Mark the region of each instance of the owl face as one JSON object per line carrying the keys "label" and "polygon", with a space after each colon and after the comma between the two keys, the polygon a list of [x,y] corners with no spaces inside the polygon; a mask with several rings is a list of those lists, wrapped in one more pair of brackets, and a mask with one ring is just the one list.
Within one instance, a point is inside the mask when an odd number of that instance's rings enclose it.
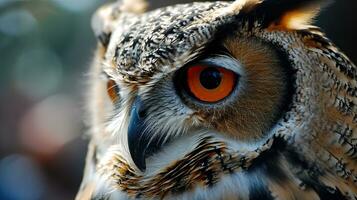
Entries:
{"label": "owl face", "polygon": [[[291,86],[289,75],[289,66],[284,65],[286,61],[279,58],[279,52],[271,45],[253,35],[247,35],[247,25],[234,21],[230,21],[230,16],[211,16],[216,22],[208,21],[203,16],[207,13],[213,15],[230,5],[225,3],[201,4],[175,6],[164,11],[149,13],[140,17],[128,27],[129,31],[120,29],[114,32],[108,47],[104,62],[111,61],[102,69],[108,78],[107,90],[116,109],[131,108],[127,111],[128,123],[128,149],[135,164],[140,170],[144,170],[146,156],[158,150],[166,143],[184,135],[195,135],[199,132],[212,132],[229,138],[247,142],[253,142],[269,135],[269,131],[281,117],[282,110],[286,108],[289,97],[288,92]],[[229,30],[231,26],[242,26],[236,30]],[[218,31],[223,31],[226,35],[219,35]],[[166,17],[166,21],[156,22]],[[117,22],[128,24],[125,20]],[[115,122],[114,128],[121,122]],[[222,18],[228,18],[222,22]],[[110,117],[112,121],[116,117]],[[201,8],[198,12],[196,7]]]}
{"label": "owl face", "polygon": [[[343,159],[352,159],[355,153],[345,156],[339,146],[328,149],[327,144],[332,144],[334,140],[333,130],[339,125],[355,130],[355,111],[353,105],[335,105],[335,98],[355,102],[356,67],[342,54],[317,29],[307,24],[320,8],[316,1],[239,0],[232,2],[197,3],[172,6],[140,14],[122,1],[99,9],[93,19],[94,31],[99,40],[97,56],[92,71],[90,98],[90,108],[92,140],[88,154],[86,174],[81,190],[91,188],[90,196],[97,198],[108,197],[128,198],[215,199],[229,199],[266,198],[276,196],[287,199],[296,197],[311,198],[325,194],[327,185],[341,182],[340,187],[333,192],[344,190],[346,197],[357,191],[355,186],[350,187],[341,179],[354,181],[356,177],[353,173],[354,164],[344,166],[345,176],[338,175],[321,156],[325,153]],[[350,123],[345,120],[342,109],[352,107]],[[346,77],[337,82],[335,73]],[[326,176],[311,174],[321,170]],[[309,190],[300,191],[302,182]],[[211,196],[207,196],[210,190],[215,193]],[[321,133],[327,133],[327,137],[321,137]],[[340,89],[344,92],[341,98]]]}

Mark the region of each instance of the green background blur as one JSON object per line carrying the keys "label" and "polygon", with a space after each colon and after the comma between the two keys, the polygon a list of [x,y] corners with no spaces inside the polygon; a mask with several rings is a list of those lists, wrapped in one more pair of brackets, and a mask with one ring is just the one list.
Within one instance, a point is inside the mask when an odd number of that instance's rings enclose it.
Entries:
{"label": "green background blur", "polygon": [[[0,200],[73,199],[81,179],[87,141],[82,135],[85,130],[82,119],[83,96],[85,90],[87,78],[86,74],[89,67],[95,46],[95,40],[90,28],[91,15],[98,6],[108,1],[102,0],[0,0]],[[316,24],[322,27],[328,35],[353,61],[357,61],[357,13],[357,0],[338,0],[322,12]],[[180,1],[151,0],[151,9],[176,2],[190,2]]]}

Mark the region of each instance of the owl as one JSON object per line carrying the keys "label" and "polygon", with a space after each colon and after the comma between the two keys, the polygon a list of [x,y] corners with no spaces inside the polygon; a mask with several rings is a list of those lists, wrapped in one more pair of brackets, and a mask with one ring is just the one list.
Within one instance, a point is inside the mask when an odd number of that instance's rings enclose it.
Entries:
{"label": "owl", "polygon": [[76,200],[115,199],[120,200],[141,199],[196,200],[296,199],[357,200],[357,68],[322,32],[318,27],[311,25],[312,20],[326,3],[318,0],[238,0],[230,2],[198,2],[171,6],[145,12],[148,5],[144,0],[133,1],[125,0],[103,6],[93,15],[92,26],[98,42],[94,60],[90,72],[87,111],[90,140],[83,179]]}

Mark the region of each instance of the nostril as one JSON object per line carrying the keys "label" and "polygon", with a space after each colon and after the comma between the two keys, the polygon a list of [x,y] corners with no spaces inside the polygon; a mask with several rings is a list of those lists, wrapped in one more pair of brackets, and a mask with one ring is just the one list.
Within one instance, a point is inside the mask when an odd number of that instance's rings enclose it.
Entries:
{"label": "nostril", "polygon": [[145,118],[147,113],[146,110],[147,109],[141,108],[138,109],[138,114],[139,118]]}

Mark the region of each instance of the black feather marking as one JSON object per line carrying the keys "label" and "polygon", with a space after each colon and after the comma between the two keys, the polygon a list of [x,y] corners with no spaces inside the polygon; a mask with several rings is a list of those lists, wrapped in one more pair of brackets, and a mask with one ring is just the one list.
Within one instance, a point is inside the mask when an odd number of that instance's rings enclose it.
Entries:
{"label": "black feather marking", "polygon": [[254,182],[250,183],[249,195],[249,199],[252,200],[273,200],[274,198],[271,193],[271,192],[266,185],[265,186],[263,182]]}
{"label": "black feather marking", "polygon": [[[263,153],[256,159],[254,161],[251,168],[248,169],[248,173],[253,175],[254,174],[268,174],[269,178],[270,178],[277,182],[283,182],[287,180],[287,176],[283,172],[278,165],[279,152],[286,149],[286,141],[281,138],[275,138],[271,148]],[[260,199],[269,200],[273,200],[274,198],[271,193],[271,192],[264,181],[251,181],[250,185],[249,194],[249,199],[256,200],[262,200]]]}
{"label": "black feather marking", "polygon": [[97,36],[98,39],[103,46],[106,47],[108,46],[111,36],[111,33],[107,33],[103,32],[101,34]]}
{"label": "black feather marking", "polygon": [[318,196],[319,196],[321,200],[347,200],[347,197],[342,194],[338,187],[334,188],[327,186],[320,181],[319,177],[323,176],[324,172],[320,170],[321,169],[311,163],[308,163],[300,157],[298,153],[289,149],[289,151],[286,151],[286,155],[285,156],[292,165],[296,166],[300,166],[301,169],[306,172],[304,176],[300,177],[306,187],[306,188],[310,188],[315,191]]}
{"label": "black feather marking", "polygon": [[308,186],[315,190],[321,200],[347,200],[347,197],[342,194],[338,187],[333,188],[325,185],[312,179],[311,180],[307,185]]}

